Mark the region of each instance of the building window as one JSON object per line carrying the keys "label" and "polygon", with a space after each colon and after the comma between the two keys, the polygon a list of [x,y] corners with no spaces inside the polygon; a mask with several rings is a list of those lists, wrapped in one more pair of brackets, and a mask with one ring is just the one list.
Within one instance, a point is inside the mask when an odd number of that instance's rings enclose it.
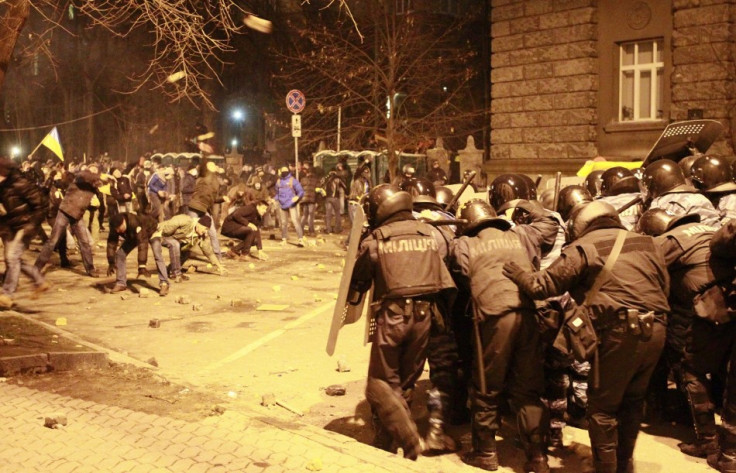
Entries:
{"label": "building window", "polygon": [[414,10],[414,0],[396,0],[396,14],[403,14],[408,13]]}
{"label": "building window", "polygon": [[659,120],[663,119],[663,78],[664,68],[662,39],[650,40],[624,43],[619,45],[619,122],[633,122]]}

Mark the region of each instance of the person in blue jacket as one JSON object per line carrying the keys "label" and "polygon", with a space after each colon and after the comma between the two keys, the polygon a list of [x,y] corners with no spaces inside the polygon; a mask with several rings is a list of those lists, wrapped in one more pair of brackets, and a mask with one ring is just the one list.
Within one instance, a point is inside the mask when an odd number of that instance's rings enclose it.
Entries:
{"label": "person in blue jacket", "polygon": [[279,178],[275,185],[276,191],[276,199],[279,204],[280,210],[279,212],[282,232],[282,244],[286,244],[288,229],[288,223],[290,218],[296,230],[300,245],[303,245],[303,229],[300,221],[297,204],[304,194],[303,188],[299,182],[290,172],[288,166],[282,166],[279,171]]}

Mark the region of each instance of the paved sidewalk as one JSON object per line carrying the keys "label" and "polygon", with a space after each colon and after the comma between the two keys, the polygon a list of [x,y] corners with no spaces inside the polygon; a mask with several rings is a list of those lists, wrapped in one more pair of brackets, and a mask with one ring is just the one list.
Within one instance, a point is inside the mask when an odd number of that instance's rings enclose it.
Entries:
{"label": "paved sidewalk", "polygon": [[[342,473],[379,472],[427,472],[420,465],[369,447],[347,437],[306,425],[238,413],[229,413],[192,423],[66,397],[0,382],[0,414],[3,434],[0,438],[0,470],[14,473],[53,472],[95,473],[236,472],[281,472],[316,471]],[[44,418],[56,414],[65,415],[69,423],[55,430],[44,427]]]}

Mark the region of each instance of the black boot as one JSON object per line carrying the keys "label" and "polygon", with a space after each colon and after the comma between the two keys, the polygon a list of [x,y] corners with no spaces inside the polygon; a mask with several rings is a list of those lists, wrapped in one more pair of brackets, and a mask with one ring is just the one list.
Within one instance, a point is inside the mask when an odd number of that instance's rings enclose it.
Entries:
{"label": "black boot", "polygon": [[717,435],[707,435],[696,439],[693,443],[681,443],[677,445],[683,453],[690,456],[702,458],[706,458],[713,454],[717,454],[719,450],[719,445]]}
{"label": "black boot", "polygon": [[462,457],[463,462],[474,467],[489,471],[496,471],[499,467],[496,449],[495,432],[488,430],[474,428],[472,433],[473,449]]}
{"label": "black boot", "polygon": [[723,422],[719,429],[719,439],[720,447],[719,452],[708,456],[707,461],[708,465],[722,473],[736,473],[736,434],[732,433],[735,429]]}
{"label": "black boot", "polygon": [[524,465],[524,472],[543,473],[549,473],[548,459],[546,453],[546,447],[541,436],[539,435],[532,435],[528,442],[523,441],[525,453],[527,457],[527,461]]}
{"label": "black boot", "polygon": [[444,431],[444,414],[449,403],[449,396],[443,396],[436,387],[428,391],[428,400],[427,405],[429,412],[429,429],[425,439],[425,444],[429,453],[435,453],[452,452],[457,451],[457,443]]}

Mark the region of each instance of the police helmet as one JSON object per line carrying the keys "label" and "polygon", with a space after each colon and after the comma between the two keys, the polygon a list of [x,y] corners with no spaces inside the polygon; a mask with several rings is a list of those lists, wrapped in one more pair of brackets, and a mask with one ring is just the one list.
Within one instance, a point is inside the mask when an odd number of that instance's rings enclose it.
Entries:
{"label": "police helmet", "polygon": [[637,222],[635,231],[644,234],[652,236],[658,236],[680,225],[687,223],[700,223],[700,215],[696,213],[686,214],[676,216],[663,209],[656,208],[654,209],[649,209],[640,216]]}
{"label": "police helmet", "polygon": [[574,207],[582,203],[588,202],[592,202],[593,198],[587,189],[582,186],[576,185],[570,185],[561,189],[558,197],[557,210],[564,222],[568,220]]}
{"label": "police helmet", "polygon": [[511,228],[511,223],[503,218],[499,218],[491,205],[483,200],[477,199],[471,199],[461,205],[456,214],[458,219],[467,220],[467,223],[459,224],[457,228],[457,234],[462,235],[473,236],[485,227],[494,227],[503,230],[507,230]]}
{"label": "police helmet", "polygon": [[435,197],[437,202],[442,205],[445,206],[453,200],[454,194],[451,189],[443,186],[435,187]]}
{"label": "police helmet", "polygon": [[601,177],[601,194],[604,196],[613,196],[626,193],[635,193],[640,192],[638,179],[634,175],[629,169],[619,166],[615,166],[604,171]]}
{"label": "police helmet", "polygon": [[736,190],[736,184],[733,180],[733,173],[730,164],[722,158],[718,158],[707,156],[700,156],[693,164],[691,168],[691,181],[695,187],[704,192],[723,192]]}
{"label": "police helmet", "polygon": [[413,177],[416,171],[414,166],[411,164],[405,164],[402,168],[402,173],[404,176]]}
{"label": "police helmet", "polygon": [[604,171],[602,170],[595,170],[588,174],[584,181],[583,185],[588,191],[593,198],[601,196],[602,173],[603,175]]}
{"label": "police helmet", "polygon": [[408,192],[414,197],[419,196],[429,196],[435,199],[436,193],[433,183],[424,177],[415,177],[415,178],[403,180],[399,185],[402,190]]}
{"label": "police helmet", "polygon": [[679,160],[678,164],[682,170],[684,175],[686,179],[690,179],[691,175],[691,169],[694,162],[702,155],[691,155]]}
{"label": "police helmet", "polygon": [[599,200],[591,202],[584,203],[575,207],[572,211],[568,221],[567,232],[568,241],[573,241],[580,237],[590,226],[594,222],[602,218],[608,218],[617,223],[616,227],[620,227],[621,223],[618,213],[613,206],[605,202]]}
{"label": "police helmet", "polygon": [[527,200],[536,200],[536,190],[531,179],[527,176],[520,174],[502,174],[494,179],[489,188],[489,201],[497,213],[503,212],[513,206],[512,201],[520,199]]}
{"label": "police helmet", "polygon": [[661,159],[651,163],[646,167],[643,179],[643,183],[647,190],[648,198],[656,198],[669,192],[696,192],[695,188],[688,184],[682,170],[676,162],[666,159]]}
{"label": "police helmet", "polygon": [[400,211],[412,211],[412,198],[410,194],[401,190],[398,186],[389,184],[382,184],[373,188],[364,202],[363,207],[370,226],[375,229],[391,216]]}
{"label": "police helmet", "polygon": [[537,200],[541,203],[542,207],[548,210],[554,210],[554,188],[547,188],[540,193]]}
{"label": "police helmet", "polygon": [[510,217],[512,222],[517,225],[527,224],[531,223],[531,216],[530,211],[535,211],[538,213],[544,213],[545,208],[539,200],[528,201],[519,199],[519,200],[514,201],[514,207]]}

